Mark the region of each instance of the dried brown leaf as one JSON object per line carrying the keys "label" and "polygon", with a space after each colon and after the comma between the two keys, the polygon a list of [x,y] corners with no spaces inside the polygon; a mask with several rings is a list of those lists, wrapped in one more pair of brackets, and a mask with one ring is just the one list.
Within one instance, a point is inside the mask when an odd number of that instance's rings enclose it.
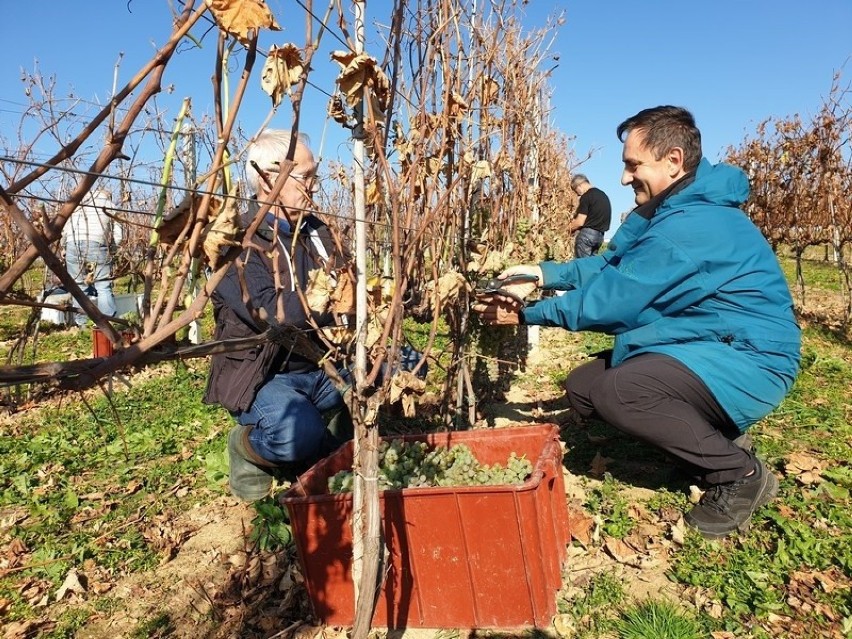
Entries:
{"label": "dried brown leaf", "polygon": [[483,180],[492,176],[491,164],[486,160],[481,160],[476,162],[473,166],[471,174],[471,181],[473,185]]}
{"label": "dried brown leaf", "polygon": [[306,296],[308,306],[314,313],[324,313],[330,304],[333,288],[333,284],[329,275],[321,268],[310,270],[309,275]]}
{"label": "dried brown leaf", "polygon": [[399,371],[392,376],[389,398],[391,404],[395,403],[406,396],[410,396],[422,394],[426,388],[425,382],[408,371]]}
{"label": "dried brown leaf", "polygon": [[427,289],[431,292],[433,308],[446,306],[447,302],[458,297],[464,289],[470,291],[470,285],[461,273],[454,271],[450,271],[439,278],[436,285],[434,281],[427,283]]}
{"label": "dried brown leaf", "polygon": [[374,107],[379,113],[372,114],[377,119],[387,111],[390,95],[390,83],[384,72],[379,66],[377,59],[365,54],[356,54],[346,51],[333,51],[330,58],[341,66],[341,72],[336,81],[339,88],[345,97],[347,104],[351,107],[355,107],[363,99],[365,89],[369,88],[375,99]]}
{"label": "dried brown leaf", "polygon": [[79,575],[75,569],[71,569],[67,574],[62,584],[56,593],[55,597],[56,601],[60,601],[64,598],[66,594],[71,593],[82,595],[86,593],[86,580],[85,576]]}
{"label": "dried brown leaf", "polygon": [[14,621],[5,626],[4,630],[3,639],[28,639],[49,632],[55,628],[55,622],[44,619],[39,619],[35,620],[27,620],[22,622]]}
{"label": "dried brown leaf", "polygon": [[793,453],[789,455],[785,464],[785,471],[788,476],[793,476],[800,485],[810,485],[817,484],[823,481],[821,473],[824,467],[824,462],[804,453]]}
{"label": "dried brown leaf", "polygon": [[451,92],[448,102],[448,106],[447,110],[450,117],[454,119],[457,119],[461,117],[469,110],[469,106],[465,99],[461,95],[456,92]]}
{"label": "dried brown leaf", "polygon": [[604,544],[604,548],[611,557],[620,563],[632,565],[635,561],[638,554],[636,550],[622,540],[613,538],[607,538]]}
{"label": "dried brown leaf", "polygon": [[500,88],[498,82],[490,76],[484,75],[481,79],[481,106],[488,106],[496,102],[497,96],[498,98]]}
{"label": "dried brown leaf", "polygon": [[338,95],[335,95],[330,98],[327,110],[327,115],[340,124],[346,125],[348,122],[348,116],[345,109],[342,98]]}
{"label": "dried brown leaf", "polygon": [[572,538],[576,540],[585,547],[589,546],[591,542],[591,534],[594,524],[594,519],[588,516],[582,511],[575,509],[569,509],[569,528]]}
{"label": "dried brown leaf", "polygon": [[304,70],[304,63],[301,52],[295,45],[288,43],[279,48],[275,44],[271,46],[261,74],[261,88],[272,98],[273,106],[278,107],[289,87],[297,84]]}
{"label": "dried brown leaf", "polygon": [[208,224],[203,234],[203,250],[211,269],[217,269],[221,256],[222,250],[228,247],[239,246],[244,232],[241,226],[240,216],[237,207],[237,199],[229,196],[225,201],[212,223]]}
{"label": "dried brown leaf", "polygon": [[606,472],[608,464],[614,460],[604,456],[598,451],[591,463],[590,470],[590,474],[597,477],[601,477]]}
{"label": "dried brown leaf", "polygon": [[348,315],[354,313],[355,309],[355,288],[354,281],[347,270],[337,275],[337,282],[331,295],[332,311],[338,315]]}
{"label": "dried brown leaf", "polygon": [[365,192],[365,203],[368,205],[375,205],[381,203],[381,193],[379,189],[377,181],[373,180],[368,183]]}
{"label": "dried brown leaf", "polygon": [[205,0],[206,4],[220,28],[227,33],[234,36],[245,45],[249,45],[249,32],[253,31],[256,35],[260,29],[265,28],[276,31],[281,29],[264,0]]}
{"label": "dried brown leaf", "polygon": [[193,193],[188,193],[180,203],[163,217],[161,224],[157,230],[159,243],[168,245],[172,245],[177,241],[180,234],[190,221],[190,217],[194,220],[200,198]]}

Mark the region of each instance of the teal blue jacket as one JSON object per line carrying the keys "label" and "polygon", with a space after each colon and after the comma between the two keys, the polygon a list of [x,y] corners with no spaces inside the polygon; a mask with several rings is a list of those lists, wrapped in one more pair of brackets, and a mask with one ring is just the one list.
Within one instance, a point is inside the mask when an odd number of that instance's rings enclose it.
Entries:
{"label": "teal blue jacket", "polygon": [[794,383],[800,361],[800,330],[795,319],[789,289],[776,257],[765,239],[739,207],[748,197],[748,180],[742,171],[726,164],[712,165],[703,158],[691,183],[664,199],[648,220],[637,210],[630,213],[602,254],[564,263],[542,262],[543,288],[565,290],[566,294],[531,303],[524,311],[524,323],[567,328],[574,331],[596,331],[614,335],[613,366],[644,352],[661,353],[675,358],[700,377],[741,431],[765,416],[779,404]]}

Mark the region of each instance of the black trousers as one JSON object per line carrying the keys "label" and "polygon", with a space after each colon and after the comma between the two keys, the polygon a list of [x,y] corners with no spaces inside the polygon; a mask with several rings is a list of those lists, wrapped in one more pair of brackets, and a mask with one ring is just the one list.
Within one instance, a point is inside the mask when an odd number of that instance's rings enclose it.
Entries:
{"label": "black trousers", "polygon": [[597,417],[626,433],[659,448],[672,457],[687,472],[712,484],[726,483],[740,479],[753,470],[755,463],[754,455],[740,448],[731,441],[741,433],[701,380],[680,362],[666,355],[651,353],[633,357],[613,367],[610,361],[611,352],[604,352],[596,359],[572,371],[565,382],[570,405],[583,417]]}

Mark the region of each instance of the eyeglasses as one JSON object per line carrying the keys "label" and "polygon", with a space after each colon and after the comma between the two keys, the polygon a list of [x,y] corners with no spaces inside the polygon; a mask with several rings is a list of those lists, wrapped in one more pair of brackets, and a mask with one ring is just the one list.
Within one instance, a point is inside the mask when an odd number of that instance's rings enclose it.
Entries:
{"label": "eyeglasses", "polygon": [[316,175],[307,175],[291,172],[289,177],[301,183],[305,191],[309,193],[315,193],[319,191],[319,186]]}
{"label": "eyeglasses", "polygon": [[[306,175],[295,172],[291,172],[288,177],[292,178],[301,183],[303,190],[307,193],[312,194],[319,191],[319,186],[316,175]],[[266,184],[266,188],[271,188],[271,185],[277,180],[278,174],[277,170],[270,169],[264,171],[254,162],[250,162],[253,167],[261,176]]]}

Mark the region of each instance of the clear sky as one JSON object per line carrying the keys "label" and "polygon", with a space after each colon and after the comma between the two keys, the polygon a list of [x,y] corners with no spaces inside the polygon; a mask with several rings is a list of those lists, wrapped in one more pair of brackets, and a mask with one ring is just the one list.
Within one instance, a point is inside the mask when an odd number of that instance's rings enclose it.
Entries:
{"label": "clear sky", "polygon": [[[644,107],[676,103],[692,110],[703,133],[705,155],[712,161],[719,160],[728,146],[740,143],[766,116],[813,115],[829,92],[834,71],[842,70],[844,86],[852,82],[852,0],[740,0],[627,2],[623,0],[529,0],[524,7],[531,27],[542,23],[545,15],[563,10],[566,19],[551,50],[559,55],[559,65],[553,72],[553,125],[573,137],[577,156],[594,155],[580,170],[611,196],[615,216],[632,207],[632,190],[619,185],[621,145],[615,137],[616,124]],[[26,100],[20,80],[21,68],[32,70],[36,59],[43,74],[55,74],[60,95],[73,91],[87,100],[108,98],[118,54],[123,51],[120,80],[124,83],[168,36],[171,27],[167,0],[56,0],[51,3],[1,0],[0,37],[5,44],[0,67],[0,133],[11,139]],[[161,104],[177,103],[185,93],[193,94],[195,113],[210,111],[209,87],[216,40],[209,33],[203,41],[204,50],[183,50],[164,81],[177,87],[173,98],[163,96]],[[301,45],[304,28],[294,0],[267,0],[285,31],[263,35],[260,46],[291,41]],[[335,157],[343,149],[333,133],[323,135],[326,97],[314,91],[308,102],[303,128],[316,145],[324,139],[324,157]],[[367,18],[386,22],[391,3],[387,0],[368,0]],[[267,112],[270,100],[255,87],[249,94],[258,125]],[[285,107],[272,120],[272,126],[289,127],[290,115]],[[317,58],[314,65],[336,74],[326,55]],[[344,48],[327,37],[326,48]],[[380,55],[380,46],[368,46],[368,52]],[[243,122],[249,132],[256,123]]]}

